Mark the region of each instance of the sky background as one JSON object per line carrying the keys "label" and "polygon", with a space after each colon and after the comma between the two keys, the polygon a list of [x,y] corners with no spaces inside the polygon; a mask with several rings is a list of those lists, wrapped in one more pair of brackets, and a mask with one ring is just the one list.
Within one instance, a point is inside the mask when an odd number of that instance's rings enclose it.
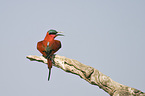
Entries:
{"label": "sky background", "polygon": [[37,51],[36,46],[37,42],[44,39],[47,31],[51,29],[54,29],[58,31],[63,31],[65,36],[55,38],[62,41],[62,47],[56,54],[70,58],[75,59],[82,63],[86,65],[92,66],[100,71],[104,74],[111,77],[115,81],[127,86],[135,88],[145,92],[145,0],[77,0],[0,0],[0,42],[1,49],[0,62],[0,95],[3,96],[69,96],[91,96],[110,96],[97,86],[91,85],[87,82],[79,77],[73,74],[67,73],[60,69],[53,66],[51,77],[49,83],[47,80],[48,71],[47,66],[42,63],[38,62],[32,62],[25,58],[29,55],[36,55],[40,56],[41,54]]}

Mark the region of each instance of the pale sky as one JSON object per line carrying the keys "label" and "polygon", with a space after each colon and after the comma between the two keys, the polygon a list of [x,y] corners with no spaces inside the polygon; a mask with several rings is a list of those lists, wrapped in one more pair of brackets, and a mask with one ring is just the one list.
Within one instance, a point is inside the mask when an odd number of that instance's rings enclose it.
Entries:
{"label": "pale sky", "polygon": [[70,58],[75,59],[82,63],[93,67],[97,69],[117,82],[127,86],[132,87],[145,92],[145,24],[145,0],[77,0],[11,0],[0,0],[0,30],[1,34],[0,37],[1,45],[0,56],[1,60],[0,69],[0,95],[3,96],[71,96],[109,96],[108,94],[97,86],[91,85],[87,82],[79,77],[73,74],[67,73],[60,69],[55,67],[52,68],[52,72],[51,77],[49,83],[47,80],[48,71],[47,66],[42,63],[38,62],[32,62],[25,58],[30,55],[36,55],[41,56],[41,54],[37,51],[36,46],[37,42],[44,39],[46,32],[50,29],[54,29],[58,31],[63,31],[65,36],[56,38],[62,42],[62,47],[56,54]]}

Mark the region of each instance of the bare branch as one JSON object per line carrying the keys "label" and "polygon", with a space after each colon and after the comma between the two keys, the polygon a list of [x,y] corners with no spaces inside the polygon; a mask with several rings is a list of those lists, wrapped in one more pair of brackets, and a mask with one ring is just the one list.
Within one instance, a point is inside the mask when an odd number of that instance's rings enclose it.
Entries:
{"label": "bare branch", "polygon": [[[145,96],[145,93],[141,91],[134,88],[129,87],[118,83],[114,81],[109,77],[105,75],[96,69],[92,67],[85,65],[81,63],[76,60],[70,59],[63,56],[55,55],[53,55],[53,66],[60,68],[65,71],[70,73],[78,75],[82,78],[90,83],[90,84],[95,85],[96,85],[105,91],[109,94],[111,95],[109,96]],[[41,62],[47,64],[47,60],[42,56],[35,56],[31,55],[26,57],[32,61],[36,61]]]}

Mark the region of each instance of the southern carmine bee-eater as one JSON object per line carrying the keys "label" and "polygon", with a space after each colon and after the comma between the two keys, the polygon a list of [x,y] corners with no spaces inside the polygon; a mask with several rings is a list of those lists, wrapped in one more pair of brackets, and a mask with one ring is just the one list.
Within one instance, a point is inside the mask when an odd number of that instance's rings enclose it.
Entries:
{"label": "southern carmine bee-eater", "polygon": [[61,42],[59,40],[55,40],[54,41],[55,37],[60,36],[65,36],[61,34],[57,34],[59,33],[63,33],[62,32],[58,32],[55,30],[49,30],[46,35],[44,39],[44,40],[38,42],[37,45],[37,50],[39,50],[46,59],[47,59],[49,72],[48,79],[49,82],[51,71],[52,65],[52,61],[51,58],[52,60],[52,55],[61,48]]}

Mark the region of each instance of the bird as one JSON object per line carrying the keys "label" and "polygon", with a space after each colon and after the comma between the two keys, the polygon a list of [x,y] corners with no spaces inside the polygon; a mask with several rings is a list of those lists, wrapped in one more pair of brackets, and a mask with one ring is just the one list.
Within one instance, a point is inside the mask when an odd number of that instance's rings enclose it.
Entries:
{"label": "bird", "polygon": [[47,60],[48,70],[49,68],[48,80],[49,82],[51,72],[52,64],[52,55],[56,52],[61,48],[61,42],[59,40],[55,40],[55,37],[60,36],[65,36],[62,34],[58,34],[63,32],[57,32],[56,30],[50,29],[46,34],[45,38],[44,39],[44,40],[38,42],[37,45],[37,49]]}

